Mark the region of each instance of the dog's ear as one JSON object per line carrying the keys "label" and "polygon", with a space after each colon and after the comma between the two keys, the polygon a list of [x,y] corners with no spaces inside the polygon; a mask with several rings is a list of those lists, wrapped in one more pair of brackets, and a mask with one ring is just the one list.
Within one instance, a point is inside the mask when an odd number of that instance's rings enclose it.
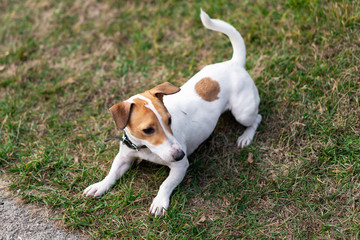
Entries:
{"label": "dog's ear", "polygon": [[133,103],[125,102],[120,102],[122,103],[118,103],[112,106],[109,110],[118,128],[123,129],[125,128],[129,120],[130,116],[131,110]]}
{"label": "dog's ear", "polygon": [[150,93],[158,98],[162,101],[164,95],[167,95],[174,94],[180,91],[181,89],[178,87],[168,82],[165,82],[155,87],[148,91],[150,92]]}

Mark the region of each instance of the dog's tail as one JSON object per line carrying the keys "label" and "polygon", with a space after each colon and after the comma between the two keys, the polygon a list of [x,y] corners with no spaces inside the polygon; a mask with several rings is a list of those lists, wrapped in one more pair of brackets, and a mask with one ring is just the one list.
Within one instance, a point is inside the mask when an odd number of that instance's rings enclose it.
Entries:
{"label": "dog's tail", "polygon": [[233,47],[233,54],[232,61],[238,62],[242,67],[245,67],[246,49],[245,44],[243,39],[239,32],[231,25],[221,20],[215,19],[210,19],[210,18],[201,8],[201,12],[200,16],[203,24],[206,28],[226,34],[229,38]]}

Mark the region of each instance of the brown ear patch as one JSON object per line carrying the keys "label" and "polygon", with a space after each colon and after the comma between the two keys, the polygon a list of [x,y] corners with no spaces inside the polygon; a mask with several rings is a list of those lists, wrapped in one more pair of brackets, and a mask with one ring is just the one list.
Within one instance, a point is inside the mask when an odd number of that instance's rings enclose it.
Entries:
{"label": "brown ear patch", "polygon": [[219,98],[218,95],[220,91],[220,86],[218,82],[208,77],[206,77],[197,82],[195,86],[195,90],[200,97],[204,100],[209,102],[217,100]]}
{"label": "brown ear patch", "polygon": [[118,128],[123,129],[125,128],[129,120],[131,109],[132,103],[126,102],[120,102],[122,103],[118,103],[112,106],[109,110]]}
{"label": "brown ear patch", "polygon": [[167,95],[174,94],[180,91],[181,89],[178,87],[168,82],[165,82],[155,87],[148,91],[150,92],[150,93],[158,98],[162,101],[164,95]]}

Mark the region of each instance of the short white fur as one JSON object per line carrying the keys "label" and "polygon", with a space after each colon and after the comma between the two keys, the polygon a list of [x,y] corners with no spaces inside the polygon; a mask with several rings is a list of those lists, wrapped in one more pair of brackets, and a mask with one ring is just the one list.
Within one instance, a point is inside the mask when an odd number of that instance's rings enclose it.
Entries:
{"label": "short white fur", "polygon": [[[157,216],[163,215],[168,208],[172,191],[183,179],[189,165],[188,156],[204,141],[211,135],[221,114],[225,111],[230,110],[238,122],[247,127],[243,134],[237,140],[237,147],[247,147],[252,141],[258,126],[261,121],[261,117],[258,113],[258,107],[260,100],[257,89],[252,79],[245,69],[245,62],[246,50],[244,42],[239,32],[231,25],[221,20],[212,19],[201,9],[201,21],[206,28],[226,34],[229,38],[233,47],[233,56],[231,60],[206,66],[182,86],[180,92],[163,97],[164,104],[173,119],[171,127],[173,135],[167,132],[156,109],[149,100],[145,100],[150,104],[146,106],[154,112],[166,134],[169,140],[157,146],[153,146],[146,141],[131,136],[130,132],[126,127],[124,130],[135,144],[145,144],[148,148],[137,151],[131,149],[121,143],[119,152],[114,160],[109,173],[103,180],[90,186],[83,191],[86,196],[101,196],[125,173],[137,157],[156,163],[165,165],[170,168],[169,176],[161,185],[157,195],[150,206],[150,214]],[[196,83],[205,78],[209,78],[218,83],[221,88],[215,101],[207,101],[201,98],[195,89]],[[175,148],[180,148],[186,155],[179,161],[174,161],[169,155]],[[142,95],[136,95],[127,101],[137,98],[144,99]]]}

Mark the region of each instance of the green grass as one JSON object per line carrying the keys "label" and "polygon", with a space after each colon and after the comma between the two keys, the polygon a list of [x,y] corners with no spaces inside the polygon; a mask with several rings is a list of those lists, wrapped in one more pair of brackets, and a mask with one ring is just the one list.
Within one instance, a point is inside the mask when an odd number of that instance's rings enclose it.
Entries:
{"label": "green grass", "polygon": [[[0,172],[12,180],[11,187],[29,202],[39,202],[55,210],[66,229],[87,232],[92,238],[199,239],[224,239],[228,238],[263,239],[358,239],[360,231],[359,201],[360,191],[360,103],[360,1],[316,1],[304,0],[266,1],[200,1],[189,3],[178,1],[80,1],[15,1],[5,0],[0,6]],[[199,19],[200,6],[212,17],[228,21],[241,32],[247,47],[247,68],[257,85],[261,96],[260,112],[264,116],[254,142],[250,147],[240,150],[235,147],[236,140],[243,130],[228,113],[223,116],[211,137],[190,158],[190,166],[184,180],[172,195],[171,206],[166,217],[156,219],[148,215],[147,211],[160,185],[169,172],[167,168],[144,162],[133,166],[103,198],[86,198],[82,196],[82,189],[106,176],[118,148],[117,142],[103,143],[104,138],[118,133],[107,109],[111,105],[165,81],[169,81],[180,86],[205,65],[229,59],[232,53],[231,45],[226,37],[205,29]]]}

